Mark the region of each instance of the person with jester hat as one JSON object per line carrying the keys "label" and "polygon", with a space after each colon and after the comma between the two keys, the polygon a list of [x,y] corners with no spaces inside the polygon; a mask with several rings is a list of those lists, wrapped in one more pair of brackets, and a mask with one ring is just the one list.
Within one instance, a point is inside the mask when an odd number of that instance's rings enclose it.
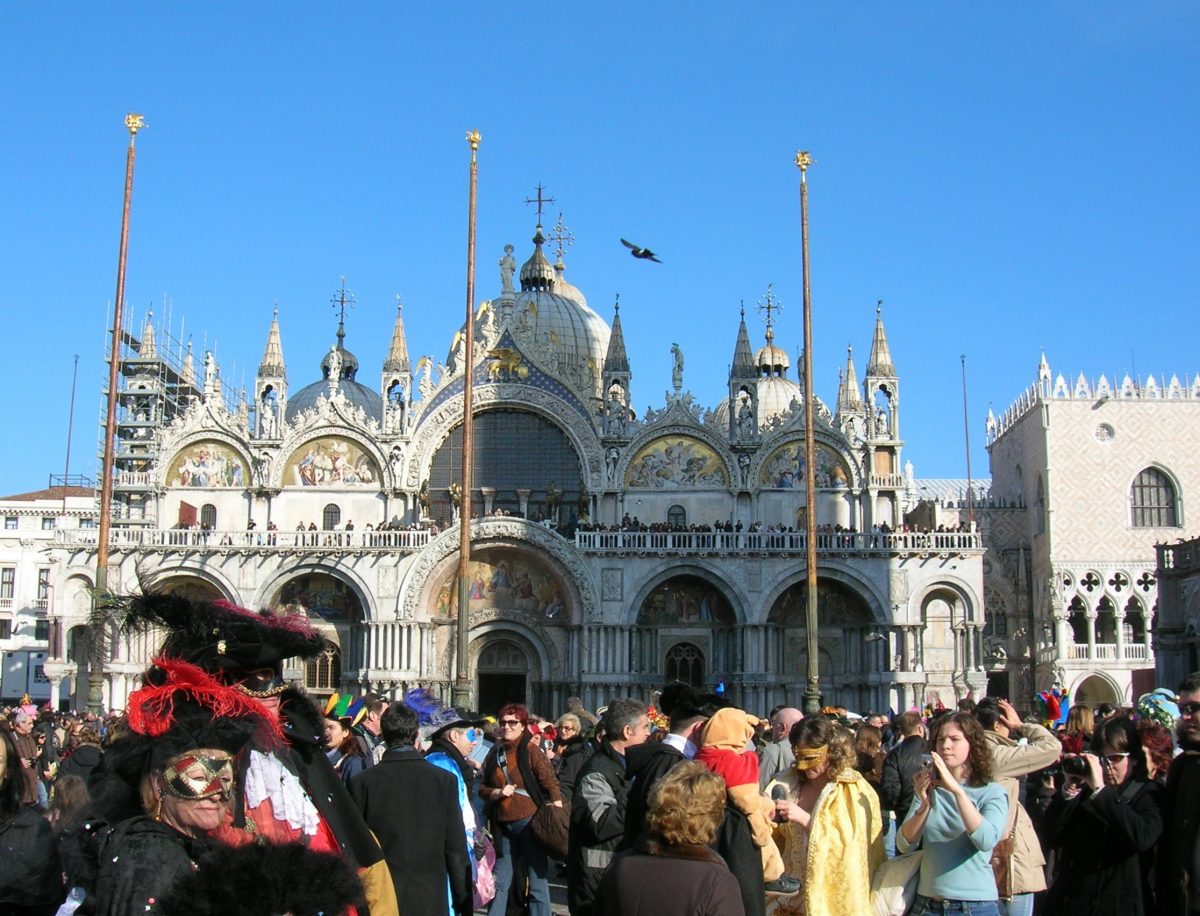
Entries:
{"label": "person with jester hat", "polygon": [[341,854],[358,870],[371,916],[392,916],[398,912],[394,887],[383,853],[326,756],[324,745],[324,721],[308,697],[281,677],[283,659],[312,659],[325,649],[326,639],[301,614],[243,609],[225,601],[194,601],[177,594],[147,594],[116,600],[118,615],[127,634],[166,629],[162,654],[187,660],[255,702],[259,712],[278,723],[284,739],[280,747],[264,747],[253,741],[238,755],[234,804],[214,836],[227,845],[303,843],[311,849]]}
{"label": "person with jester hat", "polygon": [[363,906],[361,883],[339,855],[312,852],[299,844],[279,848],[269,878],[263,879],[263,856],[255,847],[225,848],[214,838],[234,798],[236,755],[251,742],[265,748],[283,747],[284,737],[278,721],[264,715],[259,704],[193,665],[177,659],[158,658],[146,674],[144,686],[129,696],[129,735],[114,742],[93,779],[92,823],[110,825],[96,832],[97,869],[78,912],[100,916],[131,916],[149,913],[182,916],[205,913],[217,897],[237,901],[237,912],[289,912],[293,914],[354,913]]}
{"label": "person with jester hat", "polygon": [[363,699],[336,693],[330,696],[324,708],[324,738],[327,757],[344,784],[348,786],[352,777],[364,771],[371,763],[360,744],[355,728],[365,717],[367,711]]}

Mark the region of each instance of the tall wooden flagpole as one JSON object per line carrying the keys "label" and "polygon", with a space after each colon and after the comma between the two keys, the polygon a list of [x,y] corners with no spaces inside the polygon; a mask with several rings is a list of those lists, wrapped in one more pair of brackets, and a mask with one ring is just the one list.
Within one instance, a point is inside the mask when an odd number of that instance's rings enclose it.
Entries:
{"label": "tall wooden flagpole", "polygon": [[471,551],[470,540],[473,440],[473,422],[474,288],[477,174],[477,152],[481,138],[479,131],[473,129],[465,135],[471,151],[470,170],[467,260],[466,318],[464,332],[465,342],[460,513],[460,550],[458,574],[458,609],[456,647],[456,676],[453,693],[453,705],[462,712],[470,705],[470,674],[468,670],[468,646],[470,622],[468,565]]}
{"label": "tall wooden flagpole", "polygon": [[135,139],[137,132],[145,126],[143,115],[128,113],[124,122],[129,134],[115,297],[109,359],[109,372],[102,470],[95,586],[89,624],[89,649],[88,710],[97,714],[101,712],[104,669],[104,630],[108,597],[108,566],[112,503],[118,381],[128,240],[135,157]]}
{"label": "tall wooden flagpole", "polygon": [[813,423],[812,335],[808,227],[808,205],[806,173],[813,161],[808,151],[797,151],[794,162],[800,171],[800,195],[802,242],[803,317],[804,356],[803,365],[804,382],[803,401],[805,414],[806,568],[806,624],[807,684],[804,700],[804,714],[817,716],[821,708],[818,630],[819,626],[816,527],[815,446]]}

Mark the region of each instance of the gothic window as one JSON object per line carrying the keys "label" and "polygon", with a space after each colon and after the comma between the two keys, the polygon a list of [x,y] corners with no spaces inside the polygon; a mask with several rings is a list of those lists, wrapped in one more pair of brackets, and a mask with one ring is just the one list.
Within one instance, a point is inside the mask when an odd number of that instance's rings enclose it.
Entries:
{"label": "gothic window", "polygon": [[679,643],[671,647],[666,656],[665,677],[668,683],[678,680],[697,688],[703,686],[704,672],[704,655],[695,645],[688,643]]}
{"label": "gothic window", "polygon": [[1134,528],[1177,527],[1176,496],[1175,489],[1166,474],[1156,468],[1148,467],[1139,473],[1134,480],[1131,490],[1132,524]]}
{"label": "gothic window", "polygon": [[680,505],[674,505],[668,509],[667,518],[668,525],[675,527],[685,527],[687,523],[686,511],[684,507]]}
{"label": "gothic window", "polygon": [[1088,624],[1086,606],[1082,598],[1077,596],[1072,599],[1069,609],[1068,621],[1072,630],[1073,642],[1077,645],[1086,645],[1088,641]]}
{"label": "gothic window", "polygon": [[1097,609],[1096,628],[1096,642],[1106,644],[1112,644],[1116,642],[1116,623],[1115,610],[1111,600],[1106,596],[1100,599]]}
{"label": "gothic window", "polygon": [[329,504],[324,507],[322,514],[322,529],[327,531],[332,530],[340,523],[340,508],[335,504]]}
{"label": "gothic window", "polygon": [[983,633],[985,637],[989,636],[1004,637],[1008,635],[1008,626],[1007,615],[1002,611],[994,611],[989,609],[985,611],[985,623]]}
{"label": "gothic window", "polygon": [[316,658],[309,660],[305,663],[305,685],[309,690],[322,691],[336,691],[340,685],[341,670],[340,651],[338,647],[327,641],[325,648]]}
{"label": "gothic window", "polygon": [[1136,598],[1131,598],[1127,603],[1125,608],[1123,626],[1123,639],[1128,644],[1139,644],[1145,642],[1145,619],[1141,605]]}
{"label": "gothic window", "polygon": [[202,527],[206,529],[215,530],[217,521],[217,511],[215,505],[211,504],[205,504],[201,507],[200,516],[200,522]]}

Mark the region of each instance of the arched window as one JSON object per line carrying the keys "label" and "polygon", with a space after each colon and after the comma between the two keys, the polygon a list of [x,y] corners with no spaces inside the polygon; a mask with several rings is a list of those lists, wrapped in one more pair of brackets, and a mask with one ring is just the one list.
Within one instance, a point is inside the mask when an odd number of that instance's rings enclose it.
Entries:
{"label": "arched window", "polygon": [[679,643],[671,647],[666,656],[665,677],[668,683],[678,680],[697,688],[703,686],[704,672],[704,655],[695,645],[688,643]]}
{"label": "arched window", "polygon": [[200,522],[202,527],[209,529],[215,529],[217,521],[217,511],[215,505],[211,504],[205,504],[201,506],[200,515]]}
{"label": "arched window", "polygon": [[996,611],[989,609],[985,609],[985,623],[983,633],[984,636],[1006,637],[1008,634],[1008,625],[1007,614],[1003,611]]}
{"label": "arched window", "polygon": [[308,690],[321,691],[334,691],[339,689],[341,673],[340,652],[339,648],[330,642],[326,642],[325,648],[316,658],[308,660],[305,664],[305,683]]}
{"label": "arched window", "polygon": [[340,523],[340,508],[335,504],[329,504],[324,507],[322,515],[322,529],[327,531],[332,530]]}
{"label": "arched window", "polygon": [[686,509],[680,505],[674,505],[669,508],[667,514],[667,520],[669,526],[676,527],[686,527],[687,521]]}
{"label": "arched window", "polygon": [[1134,528],[1177,527],[1176,494],[1174,487],[1166,474],[1154,467],[1148,467],[1138,474],[1131,487],[1132,524]]}

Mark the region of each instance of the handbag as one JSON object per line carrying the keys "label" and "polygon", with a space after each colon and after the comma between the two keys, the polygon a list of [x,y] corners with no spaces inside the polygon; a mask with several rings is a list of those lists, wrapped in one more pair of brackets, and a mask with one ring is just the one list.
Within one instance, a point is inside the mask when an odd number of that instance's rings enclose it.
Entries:
{"label": "handbag", "polygon": [[474,909],[478,910],[488,905],[496,895],[496,881],[494,875],[496,855],[492,841],[486,834],[482,834],[482,839],[475,849],[476,871],[473,890]]}
{"label": "handbag", "polygon": [[1017,827],[1017,819],[1015,781],[1009,786],[1009,814],[1012,824],[1007,836],[996,843],[992,850],[990,862],[994,874],[998,895],[1003,900],[1011,899],[1014,894],[1012,866],[1012,858],[1015,845],[1015,835]]}
{"label": "handbag", "polygon": [[536,812],[530,822],[528,829],[532,830],[535,838],[543,845],[552,858],[563,860],[567,858],[570,812],[564,805],[543,804]]}
{"label": "handbag", "polygon": [[916,897],[919,880],[920,867],[924,854],[924,850],[918,850],[885,860],[876,870],[871,878],[871,902],[875,916],[903,916],[911,907]]}

